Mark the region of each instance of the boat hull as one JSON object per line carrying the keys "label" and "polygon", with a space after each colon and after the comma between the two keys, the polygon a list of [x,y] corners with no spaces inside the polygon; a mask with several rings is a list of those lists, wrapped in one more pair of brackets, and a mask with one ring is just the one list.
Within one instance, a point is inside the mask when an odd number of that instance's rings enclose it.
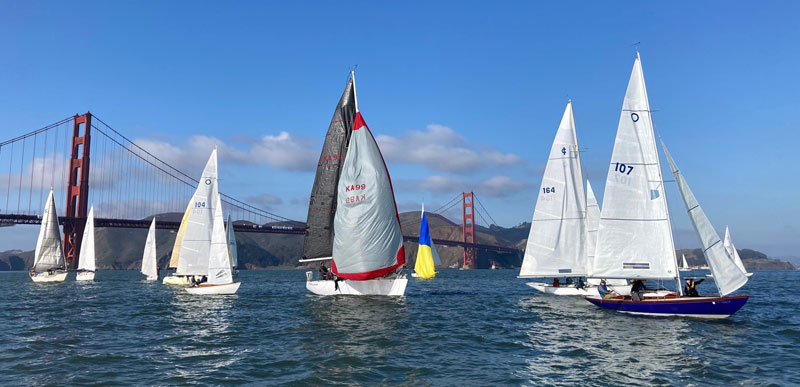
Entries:
{"label": "boat hull", "polygon": [[195,295],[228,295],[235,294],[242,282],[233,282],[235,283],[215,285],[211,284],[202,284],[198,286],[191,287],[187,287],[185,290],[189,293]]}
{"label": "boat hull", "polygon": [[191,286],[191,276],[178,276],[173,274],[163,278],[162,283],[167,285],[182,286]]}
{"label": "boat hull", "polygon": [[342,280],[337,281],[329,280],[306,281],[306,286],[309,291],[317,295],[327,296],[330,295],[369,295],[392,296],[403,296],[409,279],[404,276],[392,279],[388,279],[382,278],[364,281]]}
{"label": "boat hull", "polygon": [[46,272],[38,273],[31,275],[30,276],[34,283],[51,283],[64,282],[66,279],[68,273],[65,271],[56,271],[51,274]]}
{"label": "boat hull", "polygon": [[95,272],[91,271],[86,271],[82,272],[78,272],[76,276],[76,281],[93,281],[95,277]]}
{"label": "boat hull", "polygon": [[642,301],[633,301],[629,298],[618,297],[604,299],[598,296],[589,296],[584,299],[597,306],[624,313],[653,316],[672,316],[711,319],[721,319],[726,318],[738,311],[747,301],[750,296],[720,297],[679,297],[646,299]]}

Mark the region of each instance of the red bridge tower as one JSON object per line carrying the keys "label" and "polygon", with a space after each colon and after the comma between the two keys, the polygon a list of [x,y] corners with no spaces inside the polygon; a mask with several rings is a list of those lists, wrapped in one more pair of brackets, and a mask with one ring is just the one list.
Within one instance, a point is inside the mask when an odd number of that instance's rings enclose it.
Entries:
{"label": "red bridge tower", "polygon": [[68,173],[68,185],[66,189],[66,209],[64,215],[66,219],[63,225],[64,236],[63,241],[63,246],[68,268],[73,269],[77,267],[79,253],[88,211],[89,177],[91,136],[90,135],[92,113],[87,112],[83,115],[75,115],[73,121],[73,132]]}

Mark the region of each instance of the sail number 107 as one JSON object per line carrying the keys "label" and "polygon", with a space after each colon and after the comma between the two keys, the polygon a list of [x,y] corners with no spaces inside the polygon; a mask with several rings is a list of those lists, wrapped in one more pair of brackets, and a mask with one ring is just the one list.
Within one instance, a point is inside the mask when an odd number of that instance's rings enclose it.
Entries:
{"label": "sail number 107", "polygon": [[627,165],[623,163],[616,163],[615,170],[615,171],[626,175],[630,175],[634,168],[633,166]]}

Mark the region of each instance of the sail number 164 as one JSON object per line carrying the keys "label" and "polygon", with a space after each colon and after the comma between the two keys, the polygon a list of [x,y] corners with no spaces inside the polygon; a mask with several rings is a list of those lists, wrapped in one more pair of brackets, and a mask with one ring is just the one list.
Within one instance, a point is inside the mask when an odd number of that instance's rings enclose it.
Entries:
{"label": "sail number 164", "polygon": [[615,171],[626,175],[630,175],[634,168],[633,166],[627,165],[623,163],[616,163],[615,170]]}

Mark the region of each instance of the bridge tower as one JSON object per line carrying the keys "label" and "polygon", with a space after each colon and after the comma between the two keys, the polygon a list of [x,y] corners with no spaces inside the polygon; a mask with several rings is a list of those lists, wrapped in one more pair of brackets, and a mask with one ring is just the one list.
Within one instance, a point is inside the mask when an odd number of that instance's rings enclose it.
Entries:
{"label": "bridge tower", "polygon": [[[475,244],[474,221],[474,208],[473,204],[474,194],[473,192],[462,192],[462,219],[463,241],[465,243]],[[462,267],[468,269],[475,268],[476,260],[476,251],[474,247],[464,247],[464,257]]]}
{"label": "bridge tower", "polygon": [[76,268],[88,211],[89,177],[91,134],[91,113],[88,112],[82,115],[75,115],[73,119],[73,130],[70,159],[68,167],[68,184],[66,190],[66,201],[65,220],[63,226],[64,237],[63,246],[68,268],[72,269]]}

